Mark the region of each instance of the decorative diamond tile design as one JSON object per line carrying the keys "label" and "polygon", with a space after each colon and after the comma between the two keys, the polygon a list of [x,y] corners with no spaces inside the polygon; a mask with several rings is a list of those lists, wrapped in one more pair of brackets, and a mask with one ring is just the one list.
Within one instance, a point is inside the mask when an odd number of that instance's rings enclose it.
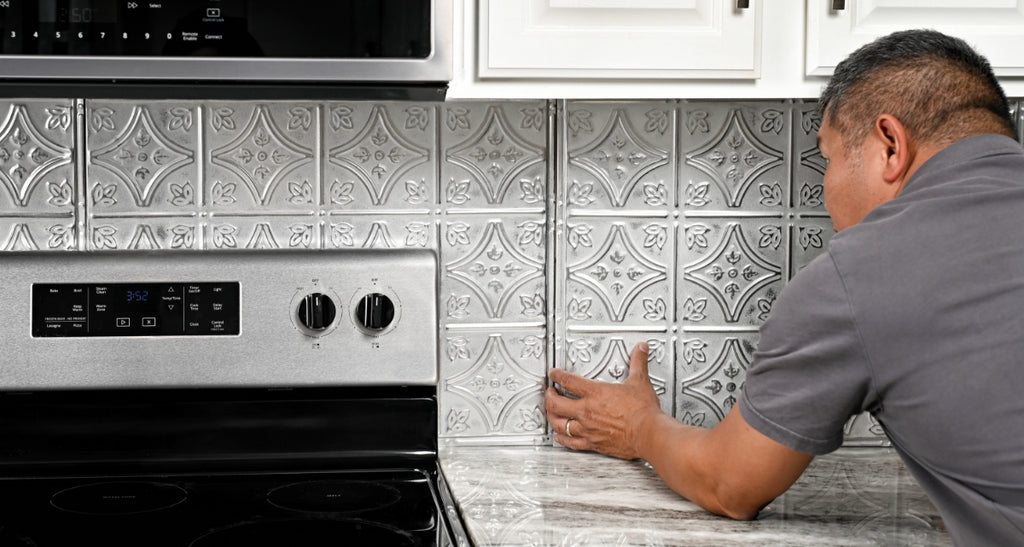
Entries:
{"label": "decorative diamond tile design", "polygon": [[694,236],[693,251],[700,259],[683,267],[683,291],[695,304],[682,319],[697,324],[704,322],[709,316],[719,324],[734,324],[744,319],[758,325],[766,318],[764,299],[772,299],[780,284],[782,269],[777,256],[770,256],[779,246],[783,227],[771,223],[759,227],[730,222],[724,224],[695,223],[684,228],[685,232]]}
{"label": "decorative diamond tile design", "polygon": [[450,323],[503,320],[530,321],[543,324],[547,308],[544,274],[545,262],[543,244],[536,234],[543,229],[542,219],[527,217],[494,219],[489,217],[449,217],[442,229],[442,255],[444,259],[442,286],[442,317]]}
{"label": "decorative diamond tile design", "polygon": [[206,106],[206,179],[209,183],[208,199],[216,211],[258,210],[306,210],[318,203],[317,135],[319,131],[320,109],[318,105],[287,103],[258,104],[254,103],[212,103]]}
{"label": "decorative diamond tile design", "polygon": [[664,262],[670,249],[665,248],[668,230],[664,223],[649,223],[638,230],[621,223],[608,224],[591,220],[590,223],[570,223],[568,240],[575,243],[579,253],[570,252],[570,261],[566,266],[567,277],[568,319],[574,322],[591,322],[598,320],[607,323],[640,322],[647,325],[653,323],[663,325],[669,317],[668,265]]}
{"label": "decorative diamond tile design", "polygon": [[690,424],[706,426],[718,423],[737,402],[756,346],[757,333],[693,333],[679,340],[679,367],[681,394],[676,411],[677,417]]}
{"label": "decorative diamond tile design", "polygon": [[440,434],[448,443],[512,442],[530,444],[550,442],[543,412],[543,390],[546,385],[545,371],[552,361],[547,336],[550,319],[548,207],[551,199],[549,181],[549,110],[547,101],[447,102],[439,108],[440,166],[436,198],[439,204],[436,243],[441,261],[440,318],[447,342],[447,359],[442,358],[443,395]]}
{"label": "decorative diamond tile design", "polygon": [[671,167],[673,162],[671,153],[675,114],[671,103],[567,103],[566,111],[568,159],[566,167],[567,206],[575,209],[640,208],[664,208],[674,201]]}
{"label": "decorative diamond tile design", "polygon": [[443,106],[442,141],[444,162],[441,169],[442,201],[449,209],[523,207],[544,211],[547,196],[547,123],[548,115],[546,101],[493,103],[468,102],[450,103]]}
{"label": "decorative diamond tile design", "polygon": [[442,401],[440,434],[449,437],[512,435],[536,439],[545,435],[546,425],[543,410],[543,390],[545,379],[545,346],[543,328],[529,331],[495,333],[465,332],[448,332],[442,342],[442,362],[449,373],[442,382]]}
{"label": "decorative diamond tile design", "polygon": [[0,100],[0,249],[7,251],[38,250],[63,250],[77,246],[77,234],[73,217],[78,205],[78,186],[73,165],[75,124],[74,104],[67,100]]}
{"label": "decorative diamond tile design", "polygon": [[[652,345],[651,371],[664,408],[686,423],[710,427],[720,420],[739,397],[762,324],[786,282],[824,250],[833,234],[820,185],[825,166],[814,139],[820,123],[812,101],[452,101],[440,103],[31,100],[0,101],[0,250],[15,251],[38,249],[117,249],[428,248],[439,254],[441,343],[440,433],[445,442],[537,444],[550,441],[543,415],[545,369],[557,365],[610,383],[626,378],[629,350],[641,339]],[[848,445],[876,446],[886,442],[868,415],[848,423]]]}
{"label": "decorative diamond tile design", "polygon": [[436,109],[422,106],[372,105],[358,103],[330,104],[326,112],[326,127],[328,142],[337,143],[327,150],[327,163],[325,167],[325,203],[333,208],[345,209],[420,207],[429,206],[436,202],[436,152],[434,138]]}
{"label": "decorative diamond tile design", "polygon": [[680,104],[681,134],[680,188],[682,208],[693,211],[742,210],[746,212],[782,212],[788,201],[789,190],[786,155],[790,149],[791,107],[784,103],[717,103],[684,103]]}

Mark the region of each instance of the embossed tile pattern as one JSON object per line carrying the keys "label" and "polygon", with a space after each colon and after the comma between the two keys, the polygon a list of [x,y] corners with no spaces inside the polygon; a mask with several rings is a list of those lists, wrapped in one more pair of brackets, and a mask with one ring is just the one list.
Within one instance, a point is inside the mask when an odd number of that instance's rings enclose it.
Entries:
{"label": "embossed tile pattern", "polygon": [[79,202],[79,181],[75,175],[74,154],[74,138],[77,127],[74,104],[72,100],[36,100],[0,101],[0,207],[0,248],[6,251],[39,250],[62,250],[77,247],[77,233],[74,218]]}
{"label": "embossed tile pattern", "polygon": [[[0,100],[0,244],[5,251],[48,250],[420,247],[439,252],[442,370],[440,435],[450,443],[549,443],[542,414],[544,371],[554,365],[607,381],[622,381],[631,346],[643,339],[652,346],[652,375],[664,408],[685,422],[708,427],[722,419],[741,391],[760,327],[787,281],[825,249],[833,233],[824,205],[821,181],[825,166],[815,143],[819,121],[812,101],[459,101],[443,103],[33,100]],[[847,425],[848,445],[884,444],[878,424],[861,415]]]}
{"label": "embossed tile pattern", "polygon": [[[660,360],[651,369],[662,405],[684,423],[713,427],[736,404],[757,344],[758,332],[787,281],[825,249],[834,231],[823,205],[822,179],[825,165],[817,149],[816,133],[820,123],[813,102],[789,101],[728,102],[720,101],[561,101],[558,135],[566,144],[557,160],[562,179],[557,198],[555,365],[606,381],[623,381],[630,347],[638,340],[650,341]],[[848,444],[879,445],[884,439],[866,415],[848,424]]]}
{"label": "embossed tile pattern", "polygon": [[437,242],[441,264],[440,311],[443,334],[441,417],[440,436],[451,443],[547,443],[548,439],[543,410],[544,373],[551,364],[547,341],[550,302],[548,273],[550,264],[548,216],[551,187],[549,183],[550,117],[547,101],[519,101],[501,102],[468,101],[446,103],[439,109],[440,161],[437,195],[440,213]]}

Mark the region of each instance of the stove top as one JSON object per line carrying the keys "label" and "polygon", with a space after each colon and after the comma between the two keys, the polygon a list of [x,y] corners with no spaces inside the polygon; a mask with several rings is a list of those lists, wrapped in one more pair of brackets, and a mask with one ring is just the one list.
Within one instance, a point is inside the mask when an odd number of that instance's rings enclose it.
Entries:
{"label": "stove top", "polygon": [[437,469],[399,469],[228,473],[87,477],[30,477],[0,480],[0,546],[35,546],[40,547],[82,545],[170,547],[372,545],[419,546],[455,545],[454,536],[440,513],[447,504],[439,486]]}
{"label": "stove top", "polygon": [[0,380],[0,545],[55,547],[88,545],[160,547],[374,545],[444,546],[469,544],[437,463],[438,379],[437,261],[429,250],[306,252],[16,253],[0,268],[0,301],[9,319],[0,323],[4,360]]}

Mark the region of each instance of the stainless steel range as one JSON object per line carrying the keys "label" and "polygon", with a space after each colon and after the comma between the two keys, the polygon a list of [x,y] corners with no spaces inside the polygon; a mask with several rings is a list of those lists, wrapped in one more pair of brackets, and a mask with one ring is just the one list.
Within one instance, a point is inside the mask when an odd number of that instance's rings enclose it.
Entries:
{"label": "stainless steel range", "polygon": [[29,253],[6,255],[0,268],[0,298],[7,320],[0,323],[0,545],[64,546],[69,545],[196,546],[235,545],[465,545],[469,544],[437,463],[437,328],[435,256],[428,251],[365,251],[250,253]]}

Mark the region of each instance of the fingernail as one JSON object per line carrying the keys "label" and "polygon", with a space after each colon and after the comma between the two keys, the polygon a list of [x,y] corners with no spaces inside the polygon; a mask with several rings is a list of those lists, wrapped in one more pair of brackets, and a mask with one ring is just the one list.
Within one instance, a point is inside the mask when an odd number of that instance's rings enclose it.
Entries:
{"label": "fingernail", "polygon": [[643,341],[639,342],[638,346],[641,351],[645,353],[649,353],[649,347],[647,343],[648,342]]}

